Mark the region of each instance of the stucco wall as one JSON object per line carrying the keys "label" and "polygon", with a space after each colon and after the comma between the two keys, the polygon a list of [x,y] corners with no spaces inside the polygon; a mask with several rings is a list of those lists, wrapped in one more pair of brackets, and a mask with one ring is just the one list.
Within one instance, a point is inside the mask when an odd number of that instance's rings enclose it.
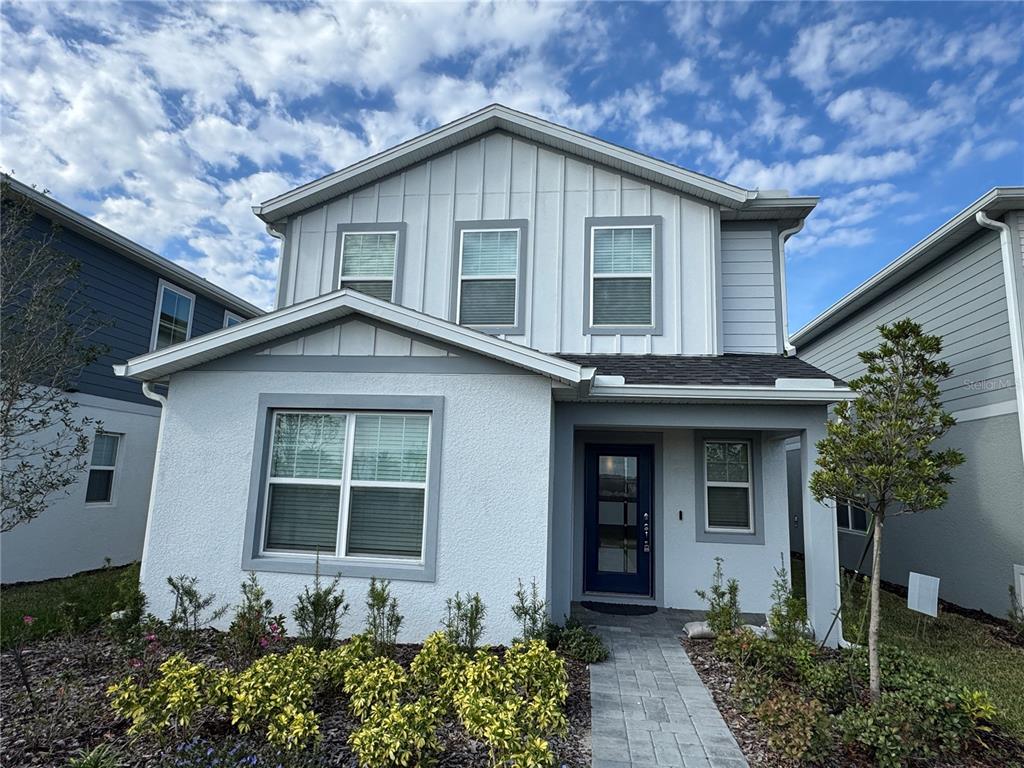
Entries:
{"label": "stucco wall", "polygon": [[[441,468],[436,581],[431,582],[393,581],[392,590],[406,619],[399,639],[416,642],[438,628],[445,609],[445,599],[457,592],[479,592],[488,609],[486,642],[508,642],[517,631],[509,609],[517,578],[536,578],[542,593],[547,589],[548,470],[551,409],[550,382],[527,374],[294,373],[229,371],[192,371],[172,377],[155,498],[143,566],[143,585],[155,613],[166,617],[173,604],[164,580],[171,574],[197,575],[204,591],[217,593],[219,602],[236,602],[244,575],[241,564],[259,394],[266,393],[441,395],[445,398]],[[312,580],[308,575],[262,572],[258,577],[278,610],[290,612],[297,594]],[[353,608],[343,624],[343,635],[362,630],[367,579],[344,576],[341,583]]]}
{"label": "stucco wall", "polygon": [[71,575],[78,572],[102,567],[107,557],[116,566],[139,560],[141,556],[159,422],[159,408],[87,395],[77,395],[76,416],[87,416],[101,422],[104,430],[122,434],[115,473],[113,504],[85,505],[87,471],[66,495],[55,495],[47,508],[39,517],[0,536],[0,571],[3,583],[40,580]]}

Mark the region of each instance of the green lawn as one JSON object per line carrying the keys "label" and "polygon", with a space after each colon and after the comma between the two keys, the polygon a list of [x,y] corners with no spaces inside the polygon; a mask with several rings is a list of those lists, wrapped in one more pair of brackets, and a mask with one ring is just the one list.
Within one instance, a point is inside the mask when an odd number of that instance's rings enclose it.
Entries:
{"label": "green lawn", "polygon": [[[0,588],[0,647],[8,647],[20,637],[34,639],[57,633],[72,625],[81,630],[93,626],[111,613],[116,599],[118,582],[127,572],[138,578],[139,564],[91,571],[66,578]],[[23,618],[27,615],[35,618],[31,626],[26,626]]]}
{"label": "green lawn", "polygon": [[[989,625],[954,613],[943,612],[935,619],[910,611],[906,606],[906,599],[882,589],[881,641],[929,659],[956,683],[988,691],[999,708],[1001,724],[1019,737],[1024,737],[1024,649],[1010,645],[994,636]],[[857,636],[867,592],[866,586],[863,590],[844,590],[844,637],[851,642],[861,642]],[[803,593],[804,577],[803,561],[793,559],[793,583],[797,592]]]}

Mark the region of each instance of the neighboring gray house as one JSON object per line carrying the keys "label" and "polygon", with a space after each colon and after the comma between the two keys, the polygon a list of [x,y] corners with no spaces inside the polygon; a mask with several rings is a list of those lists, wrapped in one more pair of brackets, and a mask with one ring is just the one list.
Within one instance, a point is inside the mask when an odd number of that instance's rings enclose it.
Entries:
{"label": "neighboring gray house", "polygon": [[[311,578],[318,552],[321,572],[338,575],[351,596],[363,594],[369,576],[389,577],[404,615],[403,639],[420,639],[437,628],[448,598],[458,590],[478,592],[489,608],[487,641],[506,642],[518,631],[508,608],[518,579],[535,579],[558,619],[579,599],[699,609],[694,590],[708,585],[717,555],[741,582],[743,609],[764,612],[769,606],[773,568],[790,552],[784,442],[799,438],[803,474],[811,469],[830,403],[851,397],[848,387],[785,352],[783,246],[818,200],[743,189],[503,107],[491,106],[260,205],[254,211],[282,241],[277,311],[231,329],[131,359],[116,371],[145,385],[169,385],[141,579],[156,612],[170,611],[164,577],[188,572],[225,599],[232,599],[246,571],[256,570],[274,603],[285,610]],[[824,635],[839,601],[835,517],[830,508],[806,517],[807,585],[813,625]],[[361,622],[361,599],[353,599],[352,627]]]}
{"label": "neighboring gray house", "polygon": [[[877,326],[908,316],[921,324],[927,332],[944,337],[943,357],[953,368],[955,374],[941,385],[943,404],[959,421],[942,442],[963,452],[968,461],[954,472],[955,481],[945,508],[919,515],[894,517],[887,523],[882,578],[905,586],[910,570],[941,577],[941,596],[954,603],[1001,616],[1009,609],[1007,586],[1016,579],[1018,594],[1024,595],[1024,464],[1021,447],[1024,430],[1024,353],[1022,346],[1022,297],[1024,293],[1024,187],[998,187],[984,195],[797,332],[792,339],[801,358],[847,381],[864,372],[856,353],[878,344]],[[861,510],[837,508],[841,564],[855,568],[865,547],[866,518]],[[792,484],[798,483],[798,455],[791,456]],[[793,513],[799,527],[800,495],[792,494]],[[870,556],[862,570],[870,573]]]}
{"label": "neighboring gray house", "polygon": [[77,404],[75,414],[101,422],[101,429],[94,435],[89,468],[66,494],[55,494],[44,514],[0,536],[0,573],[3,583],[41,580],[102,567],[107,557],[116,566],[141,559],[160,414],[158,405],[144,396],[137,384],[114,376],[112,363],[208,333],[261,314],[261,310],[14,179],[5,178],[11,195],[28,200],[36,214],[32,227],[41,238],[51,234],[55,224],[60,230],[52,245],[80,263],[80,296],[105,325],[89,340],[110,350],[79,373],[70,396]]}

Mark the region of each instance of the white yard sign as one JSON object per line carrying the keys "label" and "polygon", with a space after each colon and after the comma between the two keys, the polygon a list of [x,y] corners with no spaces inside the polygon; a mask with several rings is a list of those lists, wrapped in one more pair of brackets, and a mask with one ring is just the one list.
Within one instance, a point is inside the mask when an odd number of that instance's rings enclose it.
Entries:
{"label": "white yard sign", "polygon": [[909,572],[907,605],[909,609],[934,617],[937,617],[938,597],[940,578]]}

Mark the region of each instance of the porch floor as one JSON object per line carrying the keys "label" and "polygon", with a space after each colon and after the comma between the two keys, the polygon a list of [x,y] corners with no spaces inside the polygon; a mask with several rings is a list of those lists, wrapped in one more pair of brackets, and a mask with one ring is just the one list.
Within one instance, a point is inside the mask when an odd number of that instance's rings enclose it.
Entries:
{"label": "porch floor", "polygon": [[611,651],[607,662],[590,666],[593,767],[598,768],[649,768],[655,766],[682,766],[686,768],[747,768],[747,761],[680,643],[683,623],[700,618],[698,613],[662,608],[652,615],[630,616],[602,614],[574,604],[573,615],[597,630]]}

